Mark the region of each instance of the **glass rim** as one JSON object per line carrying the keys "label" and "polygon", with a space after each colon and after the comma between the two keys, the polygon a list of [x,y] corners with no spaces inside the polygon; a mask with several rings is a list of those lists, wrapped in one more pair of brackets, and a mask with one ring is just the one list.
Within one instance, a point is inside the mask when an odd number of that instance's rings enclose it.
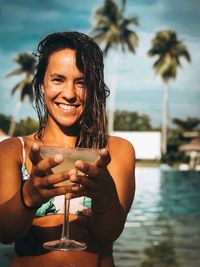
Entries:
{"label": "glass rim", "polygon": [[63,149],[70,150],[83,150],[87,151],[86,150],[94,151],[98,151],[102,150],[99,148],[95,148],[79,147],[73,147],[61,146],[47,145],[48,146],[44,145],[39,146],[40,148],[41,149],[50,148],[61,149],[65,150]]}

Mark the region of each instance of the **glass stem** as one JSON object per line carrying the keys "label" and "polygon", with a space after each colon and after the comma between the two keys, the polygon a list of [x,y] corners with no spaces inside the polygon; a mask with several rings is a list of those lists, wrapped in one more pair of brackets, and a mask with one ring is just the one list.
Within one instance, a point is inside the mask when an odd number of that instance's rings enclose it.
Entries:
{"label": "glass stem", "polygon": [[61,240],[69,239],[69,212],[70,200],[66,199],[66,197],[64,197],[64,218],[62,230]]}

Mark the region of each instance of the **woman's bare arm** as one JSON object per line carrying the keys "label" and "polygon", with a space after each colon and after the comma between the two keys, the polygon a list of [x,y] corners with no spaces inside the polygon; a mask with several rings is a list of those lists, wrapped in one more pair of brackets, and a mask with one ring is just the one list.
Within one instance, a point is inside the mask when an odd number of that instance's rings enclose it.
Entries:
{"label": "woman's bare arm", "polygon": [[121,138],[111,137],[109,142],[108,149],[101,150],[101,159],[94,165],[86,164],[82,162],[76,162],[75,166],[80,170],[86,174],[86,176],[70,176],[71,181],[82,185],[84,195],[92,198],[92,217],[91,215],[92,230],[93,234],[97,240],[104,242],[112,242],[120,235],[123,229],[126,218],[134,197],[135,187],[135,177],[134,173],[135,169],[135,155],[133,146],[127,141]]}
{"label": "woman's bare arm", "polygon": [[[95,235],[99,240],[106,241],[113,241],[117,239],[123,230],[127,215],[131,206],[134,197],[135,189],[135,154],[133,146],[128,142],[120,138],[113,137],[109,143],[109,149],[111,156],[111,161],[108,167],[110,174],[113,179],[115,185],[116,193],[111,192],[106,192],[106,190],[102,192],[102,201],[97,203],[93,202],[93,214],[92,219],[93,227],[93,231]],[[106,198],[106,193],[111,196]]]}
{"label": "woman's bare arm", "polygon": [[20,190],[21,178],[22,146],[17,138],[12,138],[1,142],[0,145],[0,241],[4,243],[10,243],[22,236],[30,227],[32,221],[34,217],[36,210],[26,210],[21,201]]}
{"label": "woman's bare arm", "polygon": [[[69,189],[66,187],[60,187],[54,188],[53,184],[60,182],[68,178],[68,174],[64,173],[60,174],[49,174],[49,170],[62,162],[62,158],[57,159],[56,157],[46,160],[38,160],[39,146],[36,144],[36,149],[31,145],[30,156],[31,156],[32,166],[29,179],[25,183],[23,187],[21,187],[22,181],[22,174],[21,170],[22,162],[22,147],[20,142],[17,138],[13,138],[0,143],[0,241],[6,243],[10,243],[22,237],[29,229],[35,216],[37,209],[32,207],[39,207],[53,197],[57,195],[65,194]],[[22,189],[20,193],[20,188]]]}

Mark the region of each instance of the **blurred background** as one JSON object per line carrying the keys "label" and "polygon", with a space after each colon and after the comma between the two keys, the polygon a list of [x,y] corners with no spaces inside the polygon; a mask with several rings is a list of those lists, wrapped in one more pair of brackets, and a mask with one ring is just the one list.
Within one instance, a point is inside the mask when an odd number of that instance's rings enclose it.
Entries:
{"label": "blurred background", "polygon": [[[25,135],[37,129],[37,117],[34,106],[31,84],[31,80],[34,74],[36,62],[32,54],[36,49],[38,42],[48,34],[57,31],[80,31],[89,35],[98,43],[104,52],[105,62],[105,80],[111,91],[107,104],[108,133],[124,137],[134,144],[137,158],[136,167],[136,178],[137,188],[134,203],[129,214],[123,234],[115,243],[114,250],[115,262],[117,267],[142,267],[167,266],[192,267],[200,266],[199,250],[200,246],[200,199],[199,195],[200,175],[200,77],[199,73],[200,65],[199,47],[200,41],[199,25],[200,21],[200,9],[198,0],[167,0],[90,0],[84,1],[54,0],[33,1],[19,0],[0,0],[0,140],[12,136]],[[0,265],[4,267],[8,266],[13,249],[12,245],[7,246],[0,244]]]}

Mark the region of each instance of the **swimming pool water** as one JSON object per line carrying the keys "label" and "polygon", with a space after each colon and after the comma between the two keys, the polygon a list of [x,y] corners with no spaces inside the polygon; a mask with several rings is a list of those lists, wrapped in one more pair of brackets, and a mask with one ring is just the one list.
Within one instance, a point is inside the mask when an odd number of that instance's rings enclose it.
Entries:
{"label": "swimming pool water", "polygon": [[117,267],[196,267],[200,266],[200,172],[183,172],[175,170],[170,170],[162,171],[158,168],[136,168],[136,192],[135,199],[127,219],[124,230],[119,239],[115,242],[114,251],[115,262]]}

